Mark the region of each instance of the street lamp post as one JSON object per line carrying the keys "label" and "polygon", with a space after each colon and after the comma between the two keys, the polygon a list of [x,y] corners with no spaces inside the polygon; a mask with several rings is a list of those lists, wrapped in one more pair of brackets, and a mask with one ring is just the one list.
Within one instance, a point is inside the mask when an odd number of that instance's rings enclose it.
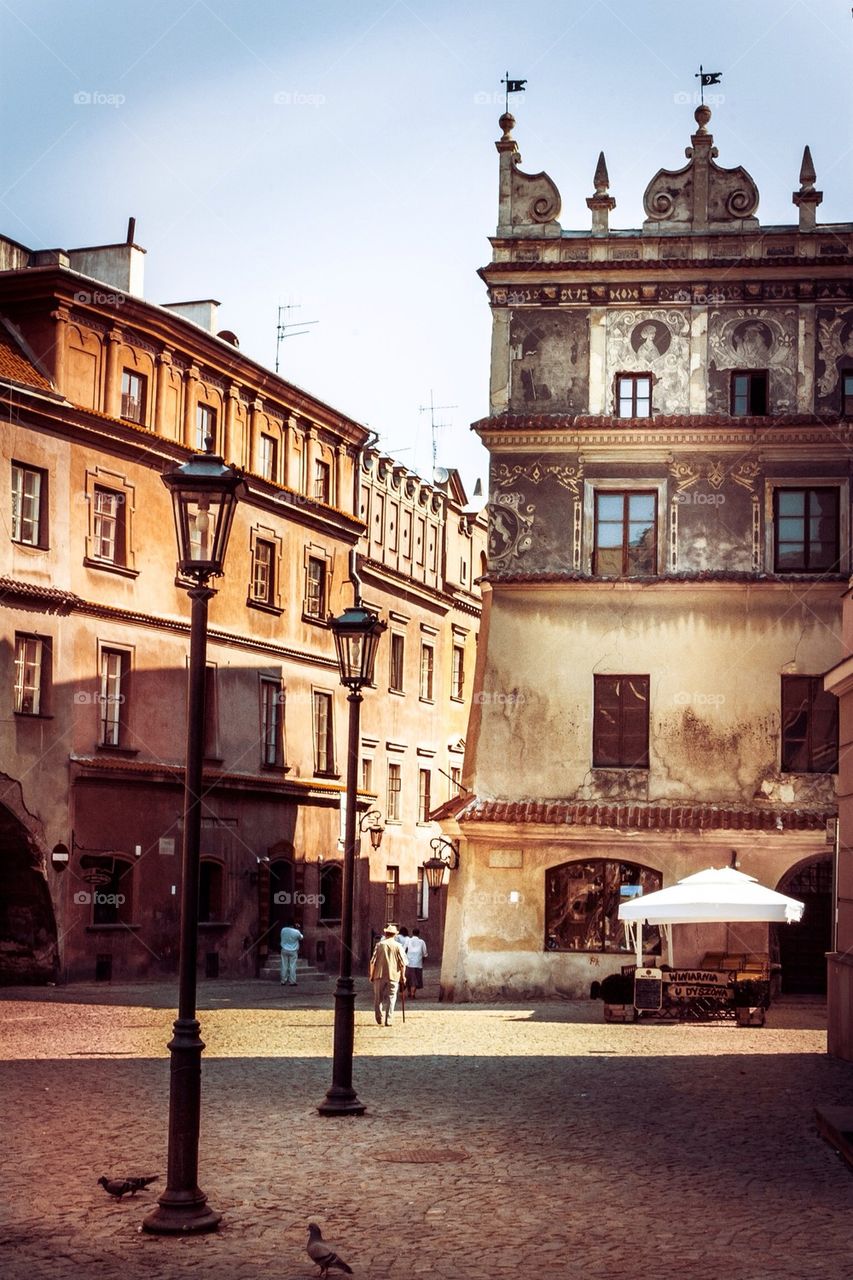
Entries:
{"label": "street lamp post", "polygon": [[200,1115],[201,1054],[204,1047],[196,1014],[199,872],[208,602],[215,592],[208,584],[210,578],[222,575],[225,553],[236,504],[245,489],[241,475],[212,453],[209,439],[207,451],[162,477],[172,496],[178,544],[178,567],[181,574],[195,580],[187,595],[192,600],[184,805],[178,1013],[169,1047],[171,1055],[167,1185],[154,1210],[142,1221],[145,1232],[186,1235],[216,1230],[222,1215],[210,1208],[197,1180]]}
{"label": "street lamp post", "polygon": [[456,870],[459,866],[459,847],[458,843],[439,836],[430,839],[431,857],[422,864],[429,890],[434,893],[439,892],[444,880],[444,874],[446,870]]}
{"label": "street lamp post", "polygon": [[372,682],[377,646],[387,626],[376,614],[356,604],[337,618],[329,619],[334,636],[342,684],[350,689],[346,789],[345,851],[339,975],[334,995],[335,1001],[333,1067],[332,1084],[318,1110],[321,1115],[362,1115],[365,1110],[352,1085],[355,996],[352,972],[353,910],[355,863],[358,838],[356,815],[359,748],[361,689]]}

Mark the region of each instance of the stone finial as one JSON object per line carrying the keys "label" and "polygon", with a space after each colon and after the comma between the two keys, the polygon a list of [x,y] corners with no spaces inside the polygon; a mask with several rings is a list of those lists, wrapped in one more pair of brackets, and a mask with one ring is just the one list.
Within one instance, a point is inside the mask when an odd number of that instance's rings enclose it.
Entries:
{"label": "stone finial", "polygon": [[507,112],[499,118],[499,125],[503,132],[501,142],[512,141],[511,134],[516,122],[512,114]]}
{"label": "stone finial", "polygon": [[703,133],[707,132],[706,127],[710,120],[712,115],[710,108],[704,103],[697,107],[694,113],[694,117],[699,127],[698,132]]}
{"label": "stone finial", "polygon": [[592,235],[597,236],[603,236],[609,233],[609,212],[616,207],[616,200],[609,195],[609,178],[603,150],[599,156],[594,175],[594,195],[586,199],[587,206],[592,212]]}
{"label": "stone finial", "polygon": [[546,173],[529,174],[520,170],[521,157],[516,141],[511,135],[516,119],[507,111],[499,118],[503,136],[495,144],[500,158],[498,235],[513,235],[520,229],[536,228],[540,236],[559,236],[560,228],[557,220],[560,210],[560,197],[556,186]]}
{"label": "stone finial", "polygon": [[814,230],[816,225],[816,209],[823,199],[823,193],[815,189],[816,174],[809,147],[805,145],[799,177],[800,185],[800,190],[792,194],[792,201],[799,209],[799,231],[805,231]]}

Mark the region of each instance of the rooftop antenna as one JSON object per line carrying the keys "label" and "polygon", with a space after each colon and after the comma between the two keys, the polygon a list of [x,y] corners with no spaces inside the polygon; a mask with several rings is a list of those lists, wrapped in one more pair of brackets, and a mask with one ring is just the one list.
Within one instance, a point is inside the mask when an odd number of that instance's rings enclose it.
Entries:
{"label": "rooftop antenna", "polygon": [[277,313],[275,373],[279,373],[281,342],[287,337],[300,336],[306,332],[308,327],[320,323],[316,321],[308,321],[287,323],[282,317],[285,313],[301,308],[299,304],[290,304],[286,305],[279,305]]}
{"label": "rooftop antenna", "polygon": [[451,424],[444,422],[437,422],[435,418],[436,411],[455,409],[459,405],[434,405],[433,396],[433,392],[431,389],[429,405],[419,406],[419,413],[430,412],[432,463],[433,470],[435,470],[437,457],[437,447],[436,434],[437,430],[444,428]]}

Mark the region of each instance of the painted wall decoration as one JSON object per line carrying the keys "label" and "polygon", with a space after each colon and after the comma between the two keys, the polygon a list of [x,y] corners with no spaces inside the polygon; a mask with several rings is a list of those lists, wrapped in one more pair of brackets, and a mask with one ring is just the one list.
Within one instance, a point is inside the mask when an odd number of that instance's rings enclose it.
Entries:
{"label": "painted wall decoration", "polygon": [[512,314],[510,325],[510,409],[514,412],[532,412],[582,414],[588,411],[589,353],[588,321],[585,314],[567,311],[545,312],[539,310],[515,309]]}
{"label": "painted wall decoration", "polygon": [[793,308],[757,308],[711,310],[709,318],[708,412],[728,415],[731,408],[731,373],[738,370],[768,370],[768,412],[779,414],[796,412],[797,338],[797,314]]}
{"label": "painted wall decoration", "polygon": [[506,491],[497,493],[489,506],[488,556],[490,570],[505,569],[531,548],[533,542],[532,529],[535,517],[535,506],[526,503],[523,493]]}
{"label": "painted wall decoration", "polygon": [[816,376],[815,397],[817,410],[823,412],[838,412],[841,408],[841,394],[840,377],[842,369],[853,370],[853,309],[838,311],[828,308],[819,308],[817,313],[815,366]]}
{"label": "painted wall decoration", "polygon": [[612,311],[607,316],[607,412],[615,412],[615,378],[618,373],[650,371],[654,377],[652,395],[653,413],[658,414],[684,413],[689,411],[689,316],[686,311],[675,309],[659,309],[644,311],[632,310]]}
{"label": "painted wall decoration", "polygon": [[489,571],[496,576],[518,573],[545,573],[570,571],[574,568],[577,548],[576,512],[579,507],[583,485],[583,463],[576,453],[543,457],[537,454],[521,454],[492,462],[490,488],[493,498],[490,504]]}

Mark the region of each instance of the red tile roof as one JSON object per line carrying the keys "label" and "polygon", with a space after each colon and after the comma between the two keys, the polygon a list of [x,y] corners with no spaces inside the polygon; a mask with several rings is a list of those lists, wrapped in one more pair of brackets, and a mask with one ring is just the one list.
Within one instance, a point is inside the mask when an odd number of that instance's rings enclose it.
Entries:
{"label": "red tile roof", "polygon": [[484,823],[591,826],[622,830],[739,830],[768,831],[781,830],[823,830],[828,819],[835,816],[835,810],[818,810],[720,806],[709,804],[686,804],[661,802],[650,804],[560,801],[488,801],[457,797],[433,812],[430,817],[437,822],[454,818],[461,824],[480,822]]}
{"label": "red tile roof", "polygon": [[6,380],[48,391],[53,391],[52,385],[28,358],[4,325],[0,324],[0,379]]}

